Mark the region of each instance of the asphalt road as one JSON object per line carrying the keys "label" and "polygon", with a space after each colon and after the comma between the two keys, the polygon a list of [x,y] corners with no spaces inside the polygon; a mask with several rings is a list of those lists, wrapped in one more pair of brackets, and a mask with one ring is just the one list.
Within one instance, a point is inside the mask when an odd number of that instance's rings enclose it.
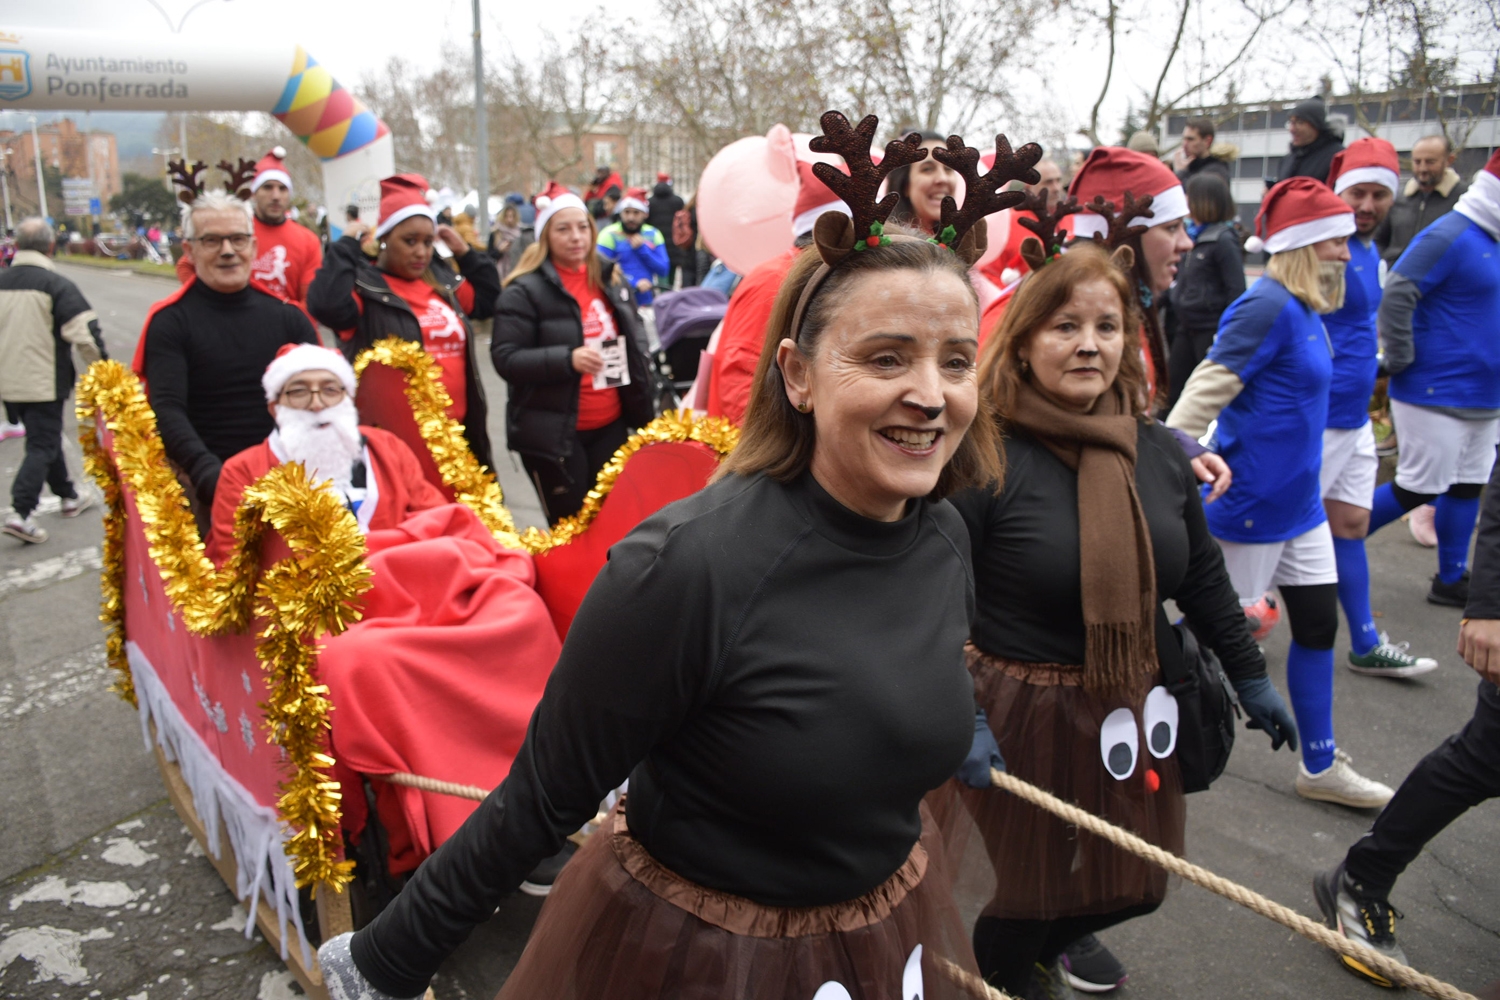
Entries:
{"label": "asphalt road", "polygon": [[[301,994],[260,936],[243,937],[244,913],[173,814],[132,710],[109,692],[98,618],[98,509],[67,522],[44,507],[41,519],[53,538],[39,547],[0,537],[0,869],[0,997],[150,1000],[204,996],[281,1000]],[[1382,992],[1348,975],[1320,948],[1241,908],[1189,885],[1177,885],[1159,912],[1101,935],[1131,969],[1131,982],[1115,995],[1160,998],[1369,998]],[[1472,712],[1476,679],[1452,651],[1460,612],[1426,605],[1423,596],[1436,559],[1395,524],[1370,542],[1374,606],[1393,636],[1442,661],[1442,669],[1426,678],[1397,683],[1338,671],[1335,702],[1338,739],[1361,771],[1395,786],[1421,756],[1462,725]],[[1310,880],[1367,829],[1371,815],[1302,800],[1292,791],[1296,757],[1271,753],[1262,733],[1242,733],[1225,777],[1189,802],[1187,857],[1313,917]],[[1471,810],[1428,847],[1399,884],[1392,900],[1406,914],[1398,929],[1402,943],[1415,966],[1472,992],[1500,979],[1500,802]],[[434,987],[439,1000],[492,997],[521,951],[540,902],[517,894],[446,964]],[[100,313],[113,356],[129,359],[147,306],[172,288],[161,279],[65,265]],[[499,460],[507,500],[523,523],[538,523],[538,505],[517,464]],[[987,893],[987,866],[970,854],[960,884],[960,903],[971,917]],[[16,439],[0,443],[0,504],[5,504],[23,448]],[[1284,692],[1285,624],[1266,643],[1273,676]],[[491,375],[492,435],[500,442],[503,385]],[[79,471],[77,446],[69,440],[70,465]]]}

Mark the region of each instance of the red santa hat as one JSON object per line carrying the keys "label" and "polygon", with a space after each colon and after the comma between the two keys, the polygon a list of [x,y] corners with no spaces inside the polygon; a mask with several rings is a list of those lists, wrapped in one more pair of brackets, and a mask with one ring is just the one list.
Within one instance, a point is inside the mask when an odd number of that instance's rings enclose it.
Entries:
{"label": "red santa hat", "polygon": [[[1114,145],[1095,148],[1075,175],[1069,188],[1069,194],[1086,206],[1099,196],[1121,210],[1126,192],[1138,199],[1152,195],[1151,216],[1138,216],[1130,220],[1130,225],[1153,227],[1173,222],[1190,214],[1184,190],[1176,175],[1154,156]],[[1075,233],[1079,239],[1107,233],[1108,223],[1104,216],[1084,210],[1073,216]]]}
{"label": "red santa hat", "polygon": [[379,221],[376,230],[376,237],[383,236],[401,222],[414,216],[421,216],[436,221],[436,214],[431,205],[436,196],[423,176],[414,172],[383,178],[380,183]]}
{"label": "red santa hat", "polygon": [[1365,137],[1354,142],[1334,156],[1328,179],[1329,185],[1337,195],[1358,183],[1378,183],[1396,194],[1399,183],[1399,161],[1395,148],[1389,141],[1374,137]]}
{"label": "red santa hat", "polygon": [[533,230],[539,240],[550,220],[558,211],[567,208],[579,208],[585,215],[589,214],[587,207],[580,197],[567,189],[563,188],[560,193],[539,195],[535,200],[536,213],[533,225]]}
{"label": "red santa hat", "polygon": [[[793,239],[799,238],[812,231],[818,217],[829,210],[850,214],[847,204],[831,191],[828,187],[812,170],[813,163],[799,160],[797,166],[799,189],[793,212],[792,223]],[[839,166],[840,171],[848,172]]]}
{"label": "red santa hat", "polygon": [[664,171],[659,171],[656,176],[657,183],[668,183],[671,179],[669,174]]}
{"label": "red santa hat", "polygon": [[635,209],[648,214],[647,194],[643,188],[633,187],[627,190],[616,206],[616,210],[622,212],[627,209]]}
{"label": "red santa hat", "polygon": [[1264,250],[1274,255],[1314,244],[1325,240],[1355,234],[1356,226],[1353,210],[1325,184],[1308,177],[1292,177],[1277,184],[1266,193],[1255,221],[1255,233],[1246,243],[1245,249],[1252,253]]}
{"label": "red santa hat", "polygon": [[356,393],[356,378],[352,365],[337,351],[311,344],[283,344],[263,375],[262,384],[268,402],[276,402],[286,384],[292,377],[307,371],[326,370],[335,374],[351,397]]}
{"label": "red santa hat", "polygon": [[286,149],[278,144],[256,163],[256,172],[251,185],[252,193],[268,181],[278,181],[291,190],[292,182],[284,163]]}

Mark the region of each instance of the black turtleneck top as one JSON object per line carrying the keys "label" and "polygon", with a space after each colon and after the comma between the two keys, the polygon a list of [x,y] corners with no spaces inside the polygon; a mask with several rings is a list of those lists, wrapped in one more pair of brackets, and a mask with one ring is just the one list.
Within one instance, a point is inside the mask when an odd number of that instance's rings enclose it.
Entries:
{"label": "black turtleneck top", "polygon": [[613,548],[579,611],[508,778],[416,873],[400,894],[351,944],[356,965],[375,986],[398,997],[419,994],[443,960],[539,862],[559,850],[566,836],[593,816],[602,797],[628,777],[627,818],[634,836],[663,865],[693,882],[771,906],[812,906],[854,899],[880,884],[902,865],[920,834],[921,796],[953,775],[971,746],[975,702],[962,654],[973,606],[972,574],[962,519],[948,502],[916,501],[897,523],[874,522],[848,511],[806,475],[786,486],[763,476],[726,478],[648,518]]}
{"label": "black turtleneck top", "polygon": [[279,349],[287,343],[319,343],[314,329],[302,310],[250,287],[224,295],[195,280],[176,302],[157,310],[145,331],[145,374],[160,433],[168,457],[188,474],[201,500],[210,506],[222,462],[265,439],[276,426],[267,408],[261,379]]}

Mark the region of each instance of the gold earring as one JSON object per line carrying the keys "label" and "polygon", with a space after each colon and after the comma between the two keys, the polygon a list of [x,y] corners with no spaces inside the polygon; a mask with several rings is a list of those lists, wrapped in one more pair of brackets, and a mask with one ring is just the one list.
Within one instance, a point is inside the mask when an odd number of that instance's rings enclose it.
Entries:
{"label": "gold earring", "polygon": [[797,403],[797,409],[801,412],[806,413],[808,408],[807,403],[805,401]]}
{"label": "gold earring", "polygon": [[1030,366],[1028,361],[1024,359],[1020,359],[1019,366],[1020,364],[1020,370],[1023,375],[1030,373]]}

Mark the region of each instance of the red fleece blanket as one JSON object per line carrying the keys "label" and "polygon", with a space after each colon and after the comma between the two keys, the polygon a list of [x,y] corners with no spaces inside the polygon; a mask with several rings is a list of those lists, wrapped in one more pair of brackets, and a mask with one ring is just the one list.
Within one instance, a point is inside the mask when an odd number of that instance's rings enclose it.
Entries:
{"label": "red fleece blanket", "polygon": [[[367,563],[374,572],[373,588],[366,594],[363,619],[342,635],[329,640],[318,665],[333,702],[331,743],[342,779],[402,771],[491,789],[505,779],[562,645],[545,606],[535,589],[535,568],[530,554],[501,548],[467,507],[449,505],[418,512],[396,528],[369,534]],[[409,871],[453,834],[478,803],[376,781],[377,808],[390,839],[391,872]],[[364,826],[366,811],[356,785],[344,791],[345,827],[355,834]]]}

